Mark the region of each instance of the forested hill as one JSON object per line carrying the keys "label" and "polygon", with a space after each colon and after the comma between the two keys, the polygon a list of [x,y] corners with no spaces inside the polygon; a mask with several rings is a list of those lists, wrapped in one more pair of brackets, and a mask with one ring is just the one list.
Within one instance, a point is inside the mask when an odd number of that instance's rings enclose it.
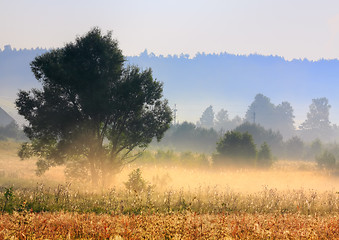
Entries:
{"label": "forested hill", "polygon": [[[339,79],[339,60],[321,60],[317,61],[299,60],[288,61],[281,57],[275,56],[265,56],[253,54],[248,56],[223,53],[219,54],[198,54],[191,59],[187,55],[173,56],[156,56],[145,51],[138,56],[127,57],[128,63],[137,65],[143,68],[151,67],[156,78],[164,83],[164,96],[169,99],[171,107],[177,104],[179,120],[197,121],[204,109],[210,105],[214,106],[216,110],[222,108],[228,110],[231,116],[238,115],[243,116],[254,97],[258,93],[262,93],[267,96],[276,104],[285,101],[290,102],[294,109],[297,121],[303,121],[306,117],[306,113],[312,98],[327,97],[332,106],[330,118],[335,122],[339,122],[339,118],[334,120],[333,116],[339,116],[339,95],[336,83]],[[27,89],[39,86],[30,70],[29,63],[38,55],[46,51],[46,49],[14,50],[7,46],[0,54],[0,106],[6,108],[10,102],[14,100],[18,89]],[[6,102],[7,106],[3,106]]]}
{"label": "forested hill", "polygon": [[[184,55],[167,57],[157,56],[145,52],[138,56],[129,58],[130,62],[145,67],[152,67],[156,76],[165,83],[165,95],[171,100],[179,105],[179,115],[184,113],[180,113],[180,106],[185,109],[195,110],[197,102],[202,106],[200,112],[210,105],[229,110],[230,114],[243,116],[254,97],[258,93],[262,93],[270,98],[276,104],[286,101],[290,102],[295,109],[295,114],[302,122],[306,117],[306,113],[312,98],[327,97],[332,105],[331,116],[339,107],[339,97],[337,84],[339,80],[339,60],[322,60],[318,61],[298,60],[287,61],[283,57],[255,55],[236,55],[224,53],[220,54],[198,54],[191,59]],[[196,114],[196,119],[200,116]]]}
{"label": "forested hill", "polygon": [[0,107],[0,127],[2,126],[6,126],[12,122],[13,121],[15,120],[5,111]]}
{"label": "forested hill", "polygon": [[32,60],[37,56],[47,51],[46,49],[39,49],[41,48],[27,50],[29,49],[17,50],[13,49],[8,45],[0,52],[0,106],[8,113],[19,122],[23,121],[18,116],[14,107],[14,101],[17,95],[18,89],[24,89],[28,90],[34,87],[40,87],[39,83],[35,79],[29,65]]}

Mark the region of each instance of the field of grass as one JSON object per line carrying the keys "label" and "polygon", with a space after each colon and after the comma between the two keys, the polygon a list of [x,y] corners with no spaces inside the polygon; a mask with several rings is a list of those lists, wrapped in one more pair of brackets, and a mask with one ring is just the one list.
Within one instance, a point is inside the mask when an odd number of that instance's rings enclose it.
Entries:
{"label": "field of grass", "polygon": [[[120,173],[112,178],[111,185],[105,189],[93,189],[84,183],[68,182],[64,176],[62,167],[51,170],[41,177],[34,176],[34,160],[20,161],[16,155],[18,144],[9,142],[1,142],[0,148],[0,239],[73,239],[77,238],[114,239],[289,239],[339,239],[339,178],[326,171],[320,171],[313,162],[303,162],[279,161],[269,170],[247,169],[233,169],[191,168],[175,166],[140,164],[129,165]],[[128,179],[129,172],[139,167],[148,186],[141,192],[129,191],[124,184]]]}
{"label": "field of grass", "polygon": [[220,214],[202,214],[188,213],[182,214],[122,215],[98,215],[91,213],[85,214],[69,213],[62,212],[58,213],[40,213],[36,214],[30,213],[20,214],[16,213],[12,215],[4,214],[0,215],[0,238],[9,239],[86,239],[90,238],[97,239],[339,239],[339,218],[332,216],[320,216],[310,217],[305,215],[293,214],[250,214],[246,213]]}

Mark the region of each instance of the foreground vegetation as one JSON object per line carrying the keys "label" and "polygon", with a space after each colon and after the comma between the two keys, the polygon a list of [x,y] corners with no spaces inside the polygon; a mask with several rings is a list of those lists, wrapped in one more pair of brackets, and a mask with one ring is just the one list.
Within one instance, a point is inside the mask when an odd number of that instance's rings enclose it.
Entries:
{"label": "foreground vegetation", "polygon": [[304,215],[292,214],[249,214],[243,213],[235,214],[228,214],[198,215],[193,213],[164,215],[160,214],[148,215],[134,215],[130,216],[122,215],[102,215],[88,214],[66,213],[63,212],[59,213],[47,213],[33,214],[31,213],[10,215],[6,214],[0,215],[0,237],[7,239],[11,238],[22,239],[80,239],[88,238],[99,239],[339,239],[339,218],[334,216],[325,216],[309,217]]}
{"label": "foreground vegetation", "polygon": [[[124,187],[115,187],[105,191],[98,191],[86,190],[70,184],[49,185],[39,184],[33,187],[29,184],[22,188],[18,182],[15,187],[1,187],[0,239],[133,239],[286,239],[339,239],[339,193],[334,190],[310,189],[280,189],[263,187],[261,191],[235,191],[230,188],[223,188],[219,186],[190,188],[177,188],[169,186],[166,182],[170,176],[152,179],[159,184],[152,184],[145,180],[141,190],[135,185],[131,187],[135,182],[127,181]],[[235,174],[241,175],[245,173],[240,171]]]}
{"label": "foreground vegetation", "polygon": [[334,191],[329,191],[321,192],[314,190],[290,190],[280,191],[276,189],[271,189],[265,188],[261,191],[252,193],[247,193],[235,192],[230,189],[225,191],[221,191],[216,187],[199,188],[194,190],[188,191],[181,190],[177,191],[173,190],[155,191],[150,184],[144,191],[139,192],[136,190],[131,191],[111,189],[110,191],[98,193],[76,190],[72,190],[69,185],[60,185],[55,188],[46,188],[43,184],[39,184],[34,188],[20,188],[16,189],[10,188],[2,188],[2,212],[8,212],[8,213],[29,211],[30,212],[67,212],[88,213],[93,212],[99,214],[129,215],[138,214],[167,214],[189,212],[201,214],[242,213],[257,214],[292,214],[320,216],[328,215],[339,216],[339,193]]}
{"label": "foreground vegetation", "polygon": [[186,152],[182,153],[167,151],[148,152],[137,164],[128,166],[112,180],[112,185],[106,189],[91,189],[85,182],[71,180],[63,175],[65,168],[57,168],[49,171],[42,177],[35,176],[35,159],[21,162],[16,155],[18,144],[11,142],[3,142],[0,146],[0,213],[0,239],[82,239],[86,238],[99,239],[224,239],[339,239],[339,192],[338,177],[333,175],[331,171],[320,170],[315,162],[276,161],[270,169],[216,169],[210,166],[210,156]]}

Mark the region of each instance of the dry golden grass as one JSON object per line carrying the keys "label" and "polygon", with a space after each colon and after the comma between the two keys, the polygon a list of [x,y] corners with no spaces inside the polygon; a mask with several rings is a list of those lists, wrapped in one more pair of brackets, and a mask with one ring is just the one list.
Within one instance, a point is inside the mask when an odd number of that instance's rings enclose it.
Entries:
{"label": "dry golden grass", "polygon": [[157,214],[151,215],[134,215],[130,216],[122,215],[117,216],[88,214],[64,213],[16,214],[10,215],[6,214],[0,215],[0,238],[5,239],[339,239],[339,218],[334,216],[318,217],[311,217],[295,214],[286,214],[280,215],[268,214],[264,215],[254,214],[219,214],[213,215],[179,214],[161,215]]}
{"label": "dry golden grass", "polygon": [[[0,239],[339,239],[339,178],[325,171],[319,171],[314,163],[310,162],[280,160],[270,169],[234,169],[192,168],[158,165],[144,165],[132,164],[124,168],[122,172],[113,177],[109,191],[90,191],[87,184],[81,190],[73,183],[74,190],[66,188],[66,180],[63,173],[64,167],[53,168],[40,178],[35,175],[35,159],[22,161],[16,155],[19,144],[10,142],[0,142],[0,168],[6,175],[0,177],[0,185],[5,186],[14,186],[13,214],[0,213]],[[141,168],[142,176],[155,187],[153,192],[136,195],[127,192],[123,183],[127,181],[129,173],[136,168]],[[63,184],[62,188],[52,189],[47,184],[52,182],[56,184]],[[37,213],[28,211],[31,209],[37,211],[57,211]],[[111,214],[82,213],[82,212],[102,212]],[[0,199],[4,199],[3,190]],[[44,183],[45,187],[39,184],[37,182]]]}

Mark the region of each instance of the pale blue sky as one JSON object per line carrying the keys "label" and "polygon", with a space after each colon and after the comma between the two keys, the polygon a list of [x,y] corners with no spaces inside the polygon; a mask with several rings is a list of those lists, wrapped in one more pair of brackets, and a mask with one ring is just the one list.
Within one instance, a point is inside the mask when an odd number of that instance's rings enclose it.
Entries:
{"label": "pale blue sky", "polygon": [[111,0],[34,0],[0,0],[0,48],[7,44],[11,44],[14,48],[61,47],[66,43],[74,40],[76,35],[82,35],[95,25],[105,30],[113,30],[113,36],[118,39],[125,55],[137,55],[146,48],[157,55],[188,53],[193,56],[198,52],[225,52],[240,54],[258,53],[266,55],[279,55],[288,59],[297,58],[307,58],[315,60],[321,58],[339,58],[339,0],[333,0],[205,0],[123,0],[119,1]]}

